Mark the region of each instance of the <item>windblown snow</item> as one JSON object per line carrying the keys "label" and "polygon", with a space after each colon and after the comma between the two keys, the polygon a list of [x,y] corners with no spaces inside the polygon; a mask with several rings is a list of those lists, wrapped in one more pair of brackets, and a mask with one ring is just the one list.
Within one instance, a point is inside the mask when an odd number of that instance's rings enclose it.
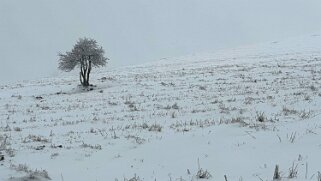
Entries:
{"label": "windblown snow", "polygon": [[95,86],[92,91],[85,91],[78,87],[78,74],[38,80],[19,82],[0,86],[0,180],[21,180],[94,181],[116,180],[143,181],[210,180],[242,180],[246,181],[273,180],[276,165],[280,166],[278,173],[282,180],[321,180],[321,38],[318,34],[297,38],[209,53],[203,53],[175,58],[165,58],[157,62],[136,66],[114,69],[107,71],[93,70],[91,81]]}

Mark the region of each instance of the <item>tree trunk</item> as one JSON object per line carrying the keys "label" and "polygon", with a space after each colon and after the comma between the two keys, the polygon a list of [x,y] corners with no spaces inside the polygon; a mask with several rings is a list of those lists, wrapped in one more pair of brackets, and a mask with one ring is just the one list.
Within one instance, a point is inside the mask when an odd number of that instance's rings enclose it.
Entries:
{"label": "tree trunk", "polygon": [[83,87],[85,87],[89,86],[89,82],[87,78],[88,69],[87,66],[82,64],[81,67],[80,77],[80,81]]}
{"label": "tree trunk", "polygon": [[88,64],[90,65],[88,65],[87,74],[86,76],[87,86],[91,85],[89,83],[90,74],[91,70],[91,62],[90,60]]}
{"label": "tree trunk", "polygon": [[[83,61],[82,61],[81,65],[80,69],[81,67],[80,77],[80,81],[83,87],[87,87],[91,84],[89,84],[90,73],[92,68],[91,61],[91,60],[85,60]],[[84,56],[83,58],[85,58]],[[88,58],[90,59],[90,57]]]}
{"label": "tree trunk", "polygon": [[83,76],[82,69],[79,75],[81,76],[79,76],[81,85],[83,85],[84,81],[83,83],[83,78],[82,74]]}

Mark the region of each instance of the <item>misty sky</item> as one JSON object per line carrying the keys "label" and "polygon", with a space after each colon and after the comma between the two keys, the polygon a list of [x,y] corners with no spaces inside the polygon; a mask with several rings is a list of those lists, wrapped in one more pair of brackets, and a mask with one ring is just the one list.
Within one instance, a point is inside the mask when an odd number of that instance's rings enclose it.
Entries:
{"label": "misty sky", "polygon": [[7,82],[11,80],[34,79],[50,76],[57,74],[58,52],[64,52],[71,49],[73,45],[79,37],[87,37],[96,39],[106,50],[106,56],[111,59],[107,67],[113,67],[144,63],[162,58],[209,51],[274,40],[310,33],[321,32],[321,0],[315,0],[80,0],[76,1],[58,0],[0,0],[0,60],[1,64],[0,83]]}

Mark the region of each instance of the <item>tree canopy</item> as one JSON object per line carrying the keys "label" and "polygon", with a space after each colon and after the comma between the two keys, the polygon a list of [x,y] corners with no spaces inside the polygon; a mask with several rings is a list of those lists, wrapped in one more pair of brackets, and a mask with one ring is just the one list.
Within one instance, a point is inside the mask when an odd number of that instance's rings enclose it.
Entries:
{"label": "tree canopy", "polygon": [[92,67],[101,67],[106,65],[108,58],[104,57],[104,53],[105,53],[102,47],[97,44],[96,40],[92,39],[84,38],[80,38],[74,46],[72,50],[71,51],[67,51],[65,54],[59,53],[59,69],[68,72],[72,70],[76,67],[80,67],[80,81],[83,86],[89,86],[89,75],[91,71]]}

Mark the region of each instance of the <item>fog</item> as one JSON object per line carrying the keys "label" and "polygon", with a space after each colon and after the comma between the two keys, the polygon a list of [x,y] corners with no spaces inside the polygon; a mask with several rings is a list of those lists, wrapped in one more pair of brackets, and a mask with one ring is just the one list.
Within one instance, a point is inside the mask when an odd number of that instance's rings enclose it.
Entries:
{"label": "fog", "polygon": [[288,37],[317,32],[321,31],[321,0],[315,0],[80,0],[76,1],[58,0],[53,1],[45,0],[0,0],[0,60],[1,64],[0,83],[28,79],[36,79],[55,75],[60,72],[57,69],[58,60],[57,53],[70,50],[79,37],[87,37],[96,39],[100,45],[104,47],[106,55],[110,59],[107,68],[139,64],[163,58],[195,53],[235,47],[243,45],[282,39]]}

